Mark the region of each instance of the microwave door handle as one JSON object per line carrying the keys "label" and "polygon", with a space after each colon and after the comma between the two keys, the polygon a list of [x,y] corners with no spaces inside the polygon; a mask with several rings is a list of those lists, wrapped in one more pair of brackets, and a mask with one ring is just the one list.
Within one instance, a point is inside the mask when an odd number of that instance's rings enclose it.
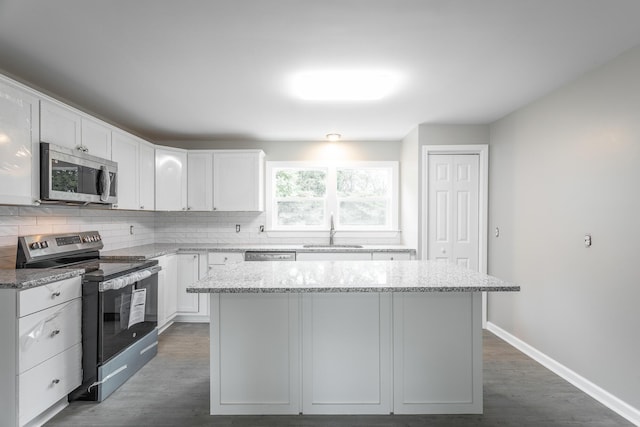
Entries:
{"label": "microwave door handle", "polygon": [[100,169],[101,172],[99,181],[100,183],[100,200],[104,202],[108,200],[110,191],[111,184],[111,180],[109,172],[107,166],[103,165]]}

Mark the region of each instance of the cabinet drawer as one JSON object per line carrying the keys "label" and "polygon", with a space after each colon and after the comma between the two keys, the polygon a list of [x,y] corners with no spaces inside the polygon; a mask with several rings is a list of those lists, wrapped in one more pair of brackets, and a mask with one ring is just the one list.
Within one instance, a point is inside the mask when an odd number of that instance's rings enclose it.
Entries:
{"label": "cabinet drawer", "polygon": [[18,317],[22,317],[35,312],[81,297],[81,276],[71,278],[51,283],[38,287],[29,289],[19,292],[18,297]]}
{"label": "cabinet drawer", "polygon": [[81,384],[82,379],[81,358],[82,351],[80,343],[18,376],[19,414],[19,423],[23,425],[64,397],[71,391]]}
{"label": "cabinet drawer", "polygon": [[210,252],[208,255],[208,265],[221,265],[237,263],[244,261],[244,253],[228,253]]}
{"label": "cabinet drawer", "polygon": [[19,373],[23,373],[47,359],[81,342],[81,320],[82,300],[78,298],[71,301],[19,318]]}
{"label": "cabinet drawer", "polygon": [[407,252],[372,252],[372,260],[411,260],[411,255]]}

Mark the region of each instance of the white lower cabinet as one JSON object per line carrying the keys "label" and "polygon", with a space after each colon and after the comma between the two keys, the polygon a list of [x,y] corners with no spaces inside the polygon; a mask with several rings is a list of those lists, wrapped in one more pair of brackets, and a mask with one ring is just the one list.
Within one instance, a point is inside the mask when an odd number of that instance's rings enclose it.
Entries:
{"label": "white lower cabinet", "polygon": [[82,380],[81,347],[81,277],[76,277],[25,290],[11,289],[0,289],[0,339],[3,344],[0,348],[0,401],[0,426],[41,425],[68,404],[67,394],[80,385]]}
{"label": "white lower cabinet", "polygon": [[316,293],[302,295],[302,412],[306,414],[387,414],[391,412],[391,293]]}
{"label": "white lower cabinet", "polygon": [[299,374],[300,370],[299,347],[299,294],[231,294],[211,294],[211,321],[210,325],[211,341],[211,367],[210,378],[211,414],[296,414],[300,413],[299,398]]}
{"label": "white lower cabinet", "polygon": [[158,330],[160,334],[165,331],[173,322],[177,312],[177,303],[176,299],[177,293],[177,258],[175,253],[153,258],[158,260],[158,265],[162,268],[158,273]]}
{"label": "white lower cabinet", "polygon": [[394,413],[401,414],[482,413],[482,351],[481,292],[429,292],[425,293],[393,293]]}
{"label": "white lower cabinet", "polygon": [[193,322],[209,322],[209,299],[206,294],[186,292],[187,287],[194,283],[206,275],[206,254],[201,255],[198,253],[181,253],[177,255],[177,312],[176,321]]}

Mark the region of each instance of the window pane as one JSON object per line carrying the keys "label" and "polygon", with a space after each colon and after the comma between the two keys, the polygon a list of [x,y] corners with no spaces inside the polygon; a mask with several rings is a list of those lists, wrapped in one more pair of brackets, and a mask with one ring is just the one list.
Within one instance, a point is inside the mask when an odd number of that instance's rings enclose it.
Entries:
{"label": "window pane", "polygon": [[324,215],[324,201],[311,200],[309,201],[277,201],[277,225],[305,225],[309,226],[314,225],[320,225],[323,223]]}
{"label": "window pane", "polygon": [[390,176],[389,169],[337,169],[337,189],[338,197],[372,197],[387,196],[390,186]]}
{"label": "window pane", "polygon": [[325,196],[326,192],[326,179],[327,173],[323,170],[280,169],[276,173],[276,189],[275,194],[277,198],[294,197],[312,197],[316,198]]}
{"label": "window pane", "polygon": [[342,225],[351,225],[355,226],[364,225],[368,225],[383,226],[387,224],[387,201],[341,201],[339,208],[339,223]]}

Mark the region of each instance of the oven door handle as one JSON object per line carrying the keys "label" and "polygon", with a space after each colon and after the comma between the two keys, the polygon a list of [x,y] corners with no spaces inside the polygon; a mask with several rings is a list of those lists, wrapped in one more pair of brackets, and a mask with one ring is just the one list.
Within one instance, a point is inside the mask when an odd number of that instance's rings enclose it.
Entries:
{"label": "oven door handle", "polygon": [[157,265],[151,267],[109,280],[105,281],[99,283],[99,292],[104,292],[110,290],[115,290],[123,288],[129,285],[139,281],[147,278],[158,273],[161,269],[161,267]]}

